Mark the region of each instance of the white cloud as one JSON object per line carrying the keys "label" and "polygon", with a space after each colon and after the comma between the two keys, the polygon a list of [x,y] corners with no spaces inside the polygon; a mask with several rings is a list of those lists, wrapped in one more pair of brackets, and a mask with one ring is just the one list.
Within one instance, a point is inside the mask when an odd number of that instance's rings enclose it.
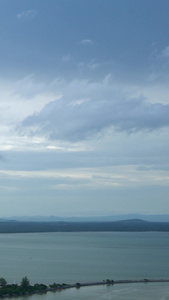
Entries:
{"label": "white cloud", "polygon": [[26,118],[21,125],[21,129],[27,134],[34,135],[44,135],[53,140],[59,140],[78,141],[88,139],[95,135],[102,134],[105,129],[112,128],[118,131],[123,131],[128,133],[147,130],[150,131],[169,126],[169,104],[157,103],[151,103],[143,96],[138,95],[133,97],[132,92],[113,83],[112,79],[108,76],[104,80],[96,82],[90,82],[87,80],[74,80],[70,82],[56,80],[54,84],[56,90],[61,90],[62,98],[58,99],[47,104],[41,111]]}
{"label": "white cloud", "polygon": [[[1,138],[0,151],[27,151],[66,152],[89,152],[97,147],[103,151],[111,146],[116,150],[115,157],[119,152],[114,145],[117,143],[124,147],[127,142],[126,138],[129,139],[134,148],[136,148],[135,141],[142,149],[143,147],[137,138],[139,130],[141,132],[149,131],[149,138],[153,136],[152,131],[157,130],[163,126],[168,126],[168,100],[169,90],[167,86],[150,85],[138,86],[120,83],[116,83],[110,75],[99,81],[91,81],[83,79],[75,79],[71,81],[67,81],[60,78],[48,82],[38,81],[31,75],[19,80],[8,82],[0,79],[0,121],[1,119],[0,134]],[[128,137],[128,133],[134,131],[137,133],[134,138]],[[167,129],[162,142],[163,144],[168,135]],[[121,139],[126,141],[121,145]],[[99,136],[99,140],[94,138]],[[0,157],[1,161],[4,157]]]}
{"label": "white cloud", "polygon": [[70,55],[66,55],[62,57],[63,62],[69,62],[71,59],[71,55],[69,54]]}
{"label": "white cloud", "polygon": [[[110,188],[108,189],[134,188],[142,186],[151,186],[155,185],[162,186],[169,186],[169,171],[151,169],[151,166],[145,168],[140,168],[136,165],[120,165],[118,166],[109,167],[91,168],[80,168],[57,170],[26,171],[0,170],[0,176],[1,180],[8,179],[17,181],[18,180],[24,180],[39,179],[50,180],[50,185],[49,183],[45,184],[50,188],[59,189],[103,189]],[[1,186],[0,189],[6,189],[6,186]],[[12,189],[15,190],[15,187]]]}
{"label": "white cloud", "polygon": [[30,75],[20,80],[9,82],[5,82],[0,78],[0,113],[1,125],[0,129],[1,141],[0,150],[22,150],[27,149],[35,151],[88,151],[92,142],[91,138],[100,136],[102,141],[104,136],[109,132],[109,136],[116,136],[115,130],[126,133],[133,132],[140,132],[156,130],[163,127],[168,127],[169,120],[168,115],[169,105],[167,101],[169,93],[169,87],[151,84],[139,86],[120,83],[115,82],[113,78],[109,75],[102,80],[98,81],[93,81],[82,79],[76,79],[69,81],[58,78],[52,81],[43,82],[35,80],[34,76]]}
{"label": "white cloud", "polygon": [[0,191],[11,192],[12,193],[19,190],[20,189],[16,187],[4,186],[0,185]]}
{"label": "white cloud", "polygon": [[48,88],[48,84],[43,82],[38,83],[32,75],[15,81],[6,81],[0,77],[0,135],[1,137],[0,150],[21,149],[28,147],[35,148],[36,141],[40,140],[42,145],[44,142],[44,138],[34,137],[33,138],[18,135],[18,132],[14,131],[18,123],[22,121],[28,116],[41,110],[44,106],[44,105],[53,100],[61,97],[61,95],[54,93]]}
{"label": "white cloud", "polygon": [[22,11],[22,12],[17,14],[17,17],[20,19],[30,19],[34,18],[37,14],[36,10],[25,10],[27,11]]}
{"label": "white cloud", "polygon": [[80,41],[79,44],[86,45],[87,44],[92,45],[93,43],[94,42],[90,39],[84,39]]}

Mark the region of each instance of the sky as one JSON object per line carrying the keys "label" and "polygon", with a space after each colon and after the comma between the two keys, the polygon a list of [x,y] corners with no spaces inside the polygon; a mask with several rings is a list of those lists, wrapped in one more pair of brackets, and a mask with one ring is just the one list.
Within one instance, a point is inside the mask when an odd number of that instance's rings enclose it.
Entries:
{"label": "sky", "polygon": [[135,213],[148,214],[169,214],[169,51],[169,0],[143,0],[14,0],[0,0],[0,209],[0,217],[45,215],[43,216],[100,216]]}

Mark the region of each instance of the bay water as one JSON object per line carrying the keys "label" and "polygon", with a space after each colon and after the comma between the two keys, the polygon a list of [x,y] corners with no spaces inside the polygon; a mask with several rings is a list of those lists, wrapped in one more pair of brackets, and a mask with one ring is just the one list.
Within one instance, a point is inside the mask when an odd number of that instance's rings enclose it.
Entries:
{"label": "bay water", "polygon": [[[19,284],[24,276],[27,276],[31,284],[38,283],[42,283],[49,284],[54,282],[59,283],[68,283],[101,281],[107,279],[116,280],[120,279],[169,278],[169,233],[159,232],[124,233],[124,232],[78,232],[74,233],[38,233],[16,234],[0,234],[0,277],[4,277],[8,283],[16,282]],[[107,299],[115,299],[119,300],[126,299],[159,299],[169,299],[169,284],[165,283],[138,283],[136,284],[123,284],[111,286],[103,286],[81,287],[79,290],[74,288],[55,293],[49,292],[43,295],[34,295],[26,298],[34,300],[51,300],[56,299],[60,300],[73,299],[96,299],[100,300]],[[20,297],[21,300],[25,299],[25,297]]]}

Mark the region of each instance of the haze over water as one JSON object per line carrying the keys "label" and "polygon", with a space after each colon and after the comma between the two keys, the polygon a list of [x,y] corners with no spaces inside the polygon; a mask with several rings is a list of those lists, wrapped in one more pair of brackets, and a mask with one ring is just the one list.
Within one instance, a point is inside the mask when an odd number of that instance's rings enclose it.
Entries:
{"label": "haze over water", "polygon": [[[70,283],[100,281],[108,279],[133,279],[156,278],[169,278],[168,270],[169,270],[168,252],[169,248],[169,233],[145,232],[147,233],[99,233],[89,232],[87,233],[55,233],[19,234],[8,234],[0,235],[0,254],[1,276],[5,278],[11,284],[14,280],[19,284],[23,276],[28,276],[31,284],[37,283]],[[57,299],[113,299],[125,299],[119,297],[126,292],[125,300],[132,293],[136,293],[140,289],[139,295],[143,294],[144,298],[137,298],[134,295],[134,299],[146,299],[144,294],[148,294],[151,300],[151,294],[155,292],[155,296],[165,294],[169,296],[169,286],[166,284],[137,284],[133,285],[123,285],[107,287],[103,286],[99,287],[89,287],[64,291],[57,294]],[[43,299],[56,297],[56,294],[48,293],[42,296]],[[35,295],[35,300],[40,296]]]}

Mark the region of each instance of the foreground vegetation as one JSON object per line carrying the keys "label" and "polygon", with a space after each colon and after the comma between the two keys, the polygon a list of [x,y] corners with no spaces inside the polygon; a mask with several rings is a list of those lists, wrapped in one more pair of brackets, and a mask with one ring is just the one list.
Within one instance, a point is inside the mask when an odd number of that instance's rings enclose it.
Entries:
{"label": "foreground vegetation", "polygon": [[32,294],[36,293],[47,292],[47,285],[43,284],[38,284],[30,285],[29,281],[27,277],[23,277],[25,278],[22,278],[21,284],[19,285],[15,283],[13,284],[7,284],[6,280],[4,278],[0,278],[0,297],[3,298],[1,297],[19,296]]}
{"label": "foreground vegetation", "polygon": [[41,284],[37,283],[33,285],[31,285],[26,275],[22,280],[20,284],[21,285],[19,285],[15,283],[11,284],[7,284],[7,283],[6,279],[2,278],[0,278],[0,298],[11,297],[15,297],[27,295],[31,295],[37,293],[45,293],[49,291],[60,291],[63,289],[69,288],[73,287],[80,288],[81,284],[80,283],[72,284],[64,284],[66,283],[59,284],[55,283],[51,284],[48,286],[44,284]]}
{"label": "foreground vegetation", "polygon": [[0,298],[11,297],[16,297],[30,295],[37,293],[45,293],[49,291],[60,291],[64,289],[72,288],[76,288],[78,289],[82,287],[88,286],[107,285],[121,284],[142,283],[146,284],[150,282],[151,283],[157,283],[168,282],[169,284],[169,279],[145,279],[137,280],[139,279],[131,280],[113,280],[107,279],[100,282],[93,282],[81,283],[77,282],[76,284],[64,284],[66,283],[58,284],[54,283],[48,286],[44,284],[39,284],[37,283],[31,286],[27,277],[23,277],[25,278],[22,278],[21,284],[19,285],[15,283],[11,284],[7,284],[6,280],[4,278],[0,278]]}

